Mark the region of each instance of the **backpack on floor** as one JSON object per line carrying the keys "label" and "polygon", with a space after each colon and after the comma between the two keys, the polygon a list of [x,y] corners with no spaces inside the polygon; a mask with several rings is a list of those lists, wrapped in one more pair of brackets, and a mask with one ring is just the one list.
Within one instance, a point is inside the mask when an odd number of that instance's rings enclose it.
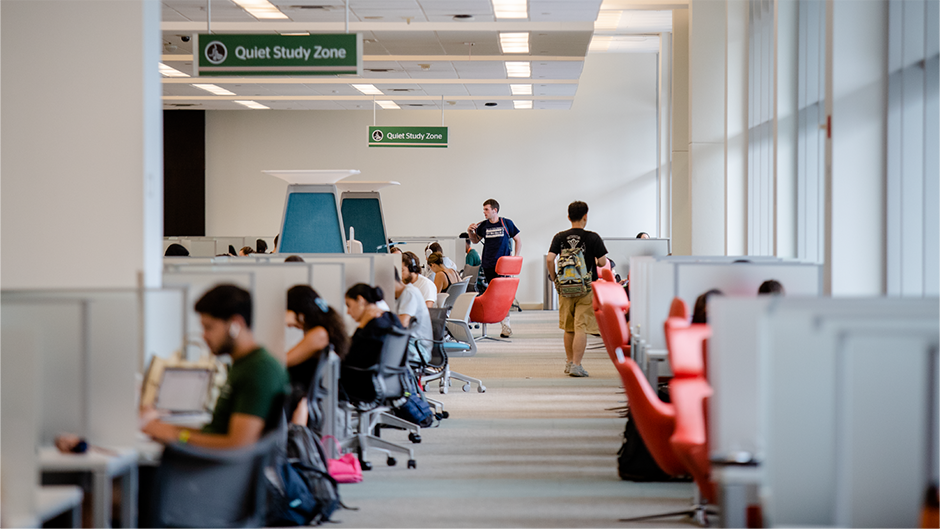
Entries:
{"label": "backpack on floor", "polygon": [[327,471],[325,452],[317,439],[307,427],[291,423],[287,428],[286,437],[286,446],[275,450],[271,463],[265,470],[267,497],[266,526],[290,526],[318,524],[329,520],[333,512],[341,505],[337,484]]}
{"label": "backpack on floor", "polygon": [[341,504],[337,483],[328,472],[327,455],[320,441],[309,428],[300,425],[290,424],[288,434],[287,455],[296,468],[303,474],[310,485],[311,491],[318,504],[312,523],[318,523],[329,520],[331,515]]}
{"label": "backpack on floor", "polygon": [[396,407],[392,412],[397,416],[405,420],[424,428],[431,427],[434,423],[434,415],[428,403],[418,387],[414,374],[410,369],[408,372],[402,375],[402,383],[405,389],[404,396],[404,402]]}
{"label": "backpack on floor", "polygon": [[[641,482],[690,481],[690,477],[684,476],[676,477],[668,474],[656,463],[645,444],[636,427],[632,412],[628,406],[627,415],[627,421],[624,433],[624,441],[618,453],[618,474],[622,480]],[[664,402],[671,402],[667,386],[663,385],[658,390],[658,397]]]}
{"label": "backpack on floor", "polygon": [[579,247],[573,248],[562,248],[557,267],[558,272],[555,283],[558,294],[563,297],[580,297],[591,292],[591,282],[592,278],[585,261],[583,249]]}

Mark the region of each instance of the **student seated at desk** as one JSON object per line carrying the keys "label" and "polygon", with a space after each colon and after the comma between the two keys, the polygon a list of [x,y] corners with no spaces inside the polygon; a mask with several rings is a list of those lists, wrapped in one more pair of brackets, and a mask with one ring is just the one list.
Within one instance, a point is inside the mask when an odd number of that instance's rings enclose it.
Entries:
{"label": "student seated at desk", "polygon": [[342,317],[334,310],[309,285],[297,285],[288,290],[286,319],[287,326],[302,330],[304,335],[300,342],[287,352],[286,360],[291,387],[288,411],[294,413],[292,422],[303,425],[307,424],[306,398],[321,355],[329,350],[330,344],[341,360],[345,357],[349,342]]}
{"label": "student seated at desk", "polygon": [[391,327],[403,327],[398,317],[376,305],[385,298],[381,287],[359,283],[350,288],[345,295],[345,301],[347,312],[359,325],[352,337],[347,355],[341,365],[341,373],[340,386],[347,400],[357,402],[372,402],[376,397],[375,390],[370,374],[348,369],[354,367],[362,369],[371,367],[379,363],[385,338]]}
{"label": "student seated at desk", "polygon": [[430,269],[435,273],[434,278],[434,283],[438,293],[444,293],[453,283],[457,283],[461,280],[457,271],[446,264],[446,258],[442,253],[436,252],[429,255],[427,261]]}
{"label": "student seated at desk", "polygon": [[231,449],[250,445],[258,441],[265,432],[277,426],[283,412],[283,403],[289,392],[288,376],[284,367],[263,348],[256,343],[250,328],[252,317],[252,301],[248,292],[234,285],[219,285],[208,292],[195,304],[195,309],[200,315],[204,331],[203,338],[214,355],[230,354],[232,361],[227,380],[216,403],[211,422],[200,431],[192,431],[186,428],[161,422],[157,411],[151,408],[142,410],[140,418],[141,430],[159,442],[170,443],[178,441],[202,447],[217,449]]}

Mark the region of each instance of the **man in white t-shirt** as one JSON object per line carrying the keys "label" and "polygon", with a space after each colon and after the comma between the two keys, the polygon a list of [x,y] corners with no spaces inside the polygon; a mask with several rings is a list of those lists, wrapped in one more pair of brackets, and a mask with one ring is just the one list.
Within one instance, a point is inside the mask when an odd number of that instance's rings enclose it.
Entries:
{"label": "man in white t-shirt", "polygon": [[410,362],[422,362],[427,363],[430,359],[430,351],[432,346],[433,334],[428,308],[425,304],[421,292],[412,284],[406,284],[401,281],[399,274],[395,270],[395,295],[397,306],[395,311],[404,327],[409,328],[413,321],[415,322],[411,332],[408,349]]}
{"label": "man in white t-shirt", "polygon": [[411,252],[404,252],[402,255],[402,278],[405,284],[414,285],[421,293],[426,303],[427,308],[431,308],[436,304],[437,296],[437,289],[433,282],[420,274],[420,262],[415,254]]}

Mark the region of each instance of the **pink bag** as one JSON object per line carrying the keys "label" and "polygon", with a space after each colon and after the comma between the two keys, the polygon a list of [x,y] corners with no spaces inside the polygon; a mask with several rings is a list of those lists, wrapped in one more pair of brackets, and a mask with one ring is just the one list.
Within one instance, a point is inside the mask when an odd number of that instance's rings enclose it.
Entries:
{"label": "pink bag", "polygon": [[[340,455],[339,459],[328,459],[327,463],[329,475],[339,483],[357,483],[363,480],[361,465],[357,457],[351,453]],[[324,436],[321,440],[325,442],[328,439],[332,439],[336,446],[337,452],[341,453],[340,446],[337,440],[332,436]]]}

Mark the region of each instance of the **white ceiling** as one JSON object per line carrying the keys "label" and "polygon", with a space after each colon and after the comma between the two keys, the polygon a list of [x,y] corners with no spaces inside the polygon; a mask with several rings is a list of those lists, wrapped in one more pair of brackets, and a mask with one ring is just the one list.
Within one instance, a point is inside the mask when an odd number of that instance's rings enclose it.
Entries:
{"label": "white ceiling", "polygon": [[[363,34],[363,76],[227,77],[164,77],[164,109],[187,108],[222,110],[247,110],[233,101],[251,99],[273,109],[373,109],[373,96],[364,95],[350,85],[372,84],[384,93],[374,99],[395,101],[402,109],[513,109],[513,100],[532,100],[534,109],[571,109],[585,57],[590,52],[658,52],[660,32],[671,30],[671,9],[685,7],[684,2],[663,0],[606,0],[602,6],[601,0],[528,0],[528,19],[495,19],[492,0],[349,0],[348,31]],[[181,38],[207,31],[207,14],[211,8],[211,31],[216,33],[289,32],[333,33],[347,31],[347,11],[343,0],[271,0],[289,19],[273,21],[256,19],[230,0],[166,0],[162,1],[163,64],[192,75],[192,45]],[[529,32],[529,54],[501,54],[497,35],[502,31]],[[507,78],[506,61],[530,61],[530,78]],[[193,83],[211,83],[233,92],[235,96],[218,96],[194,87]],[[532,84],[532,96],[513,96],[509,84]],[[471,19],[454,19],[455,15],[471,15]]]}

